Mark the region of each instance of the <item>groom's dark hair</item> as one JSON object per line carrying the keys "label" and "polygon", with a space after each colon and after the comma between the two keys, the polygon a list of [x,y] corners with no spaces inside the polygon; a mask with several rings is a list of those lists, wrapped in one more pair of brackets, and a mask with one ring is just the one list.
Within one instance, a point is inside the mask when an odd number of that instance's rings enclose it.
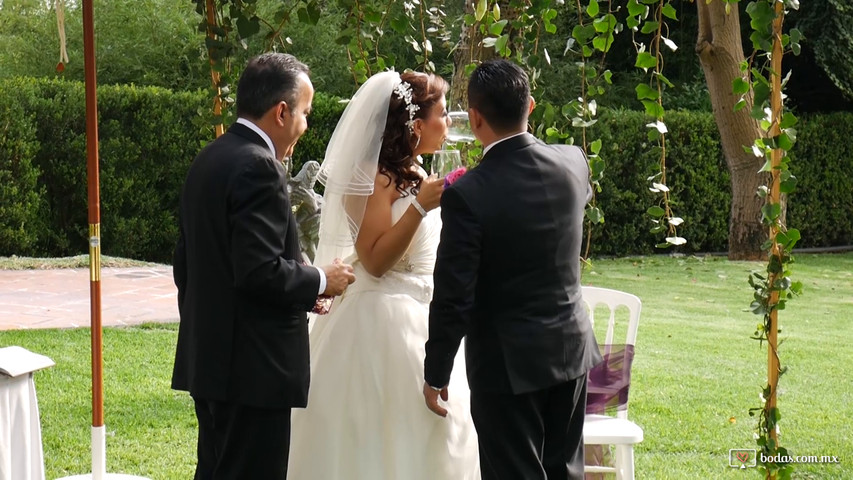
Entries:
{"label": "groom's dark hair", "polygon": [[496,133],[507,133],[516,129],[523,125],[526,121],[530,91],[528,76],[519,66],[512,62],[502,59],[496,59],[487,61],[478,66],[472,74],[468,84],[468,106],[477,110]]}
{"label": "groom's dark hair", "polygon": [[296,59],[293,55],[281,53],[264,53],[251,59],[238,81],[236,104],[237,115],[251,119],[259,119],[271,108],[281,101],[285,101],[292,110],[294,108],[298,94],[298,76],[302,73],[309,74],[309,69],[305,64]]}

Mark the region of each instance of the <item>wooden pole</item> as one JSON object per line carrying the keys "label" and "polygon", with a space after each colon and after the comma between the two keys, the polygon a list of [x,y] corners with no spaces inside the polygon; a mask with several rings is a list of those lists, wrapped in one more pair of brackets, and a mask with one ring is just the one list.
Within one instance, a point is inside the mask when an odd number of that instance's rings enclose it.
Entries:
{"label": "wooden pole", "polygon": [[[220,87],[220,73],[214,69],[215,62],[210,53],[210,49],[208,49],[209,62],[211,67],[211,71],[212,85],[216,92],[213,109],[215,116],[220,117],[222,112],[221,88]],[[206,12],[208,25],[207,30],[207,36],[212,39],[216,38],[212,27],[216,24],[214,0],[207,0],[206,5]],[[221,122],[214,126],[216,137],[221,136],[224,132],[224,126]]]}
{"label": "wooden pole", "polygon": [[[784,14],[782,2],[775,2],[775,9],[776,17],[773,23],[773,47],[771,61],[772,76],[771,85],[771,106],[772,122],[771,137],[777,137],[781,134],[780,124],[782,117],[782,95],[781,91],[782,61],[783,54],[781,37]],[[769,329],[767,333],[768,343],[768,384],[770,388],[770,394],[766,401],[765,411],[768,416],[777,406],[777,390],[780,367],[778,353],[778,309],[773,308],[770,314]],[[774,204],[781,204],[781,189],[780,168],[783,151],[779,148],[775,148],[771,153],[772,176],[772,184],[770,190],[770,202]],[[772,242],[771,255],[781,259],[783,253],[778,242],[774,239],[781,229],[778,221],[770,226],[770,235]],[[769,440],[774,446],[778,446],[778,440],[775,427],[769,431]],[[779,291],[773,290],[770,297],[770,305],[776,305],[779,300]],[[778,275],[772,274],[769,279],[771,287],[775,284]],[[767,478],[771,479],[777,477],[768,471]]]}
{"label": "wooden pole", "polygon": [[100,427],[104,425],[103,404],[103,379],[101,301],[100,222],[99,181],[98,128],[93,10],[93,2],[84,0],[82,4],[83,21],[86,119],[88,206],[89,241],[91,344],[92,368],[92,427]]}

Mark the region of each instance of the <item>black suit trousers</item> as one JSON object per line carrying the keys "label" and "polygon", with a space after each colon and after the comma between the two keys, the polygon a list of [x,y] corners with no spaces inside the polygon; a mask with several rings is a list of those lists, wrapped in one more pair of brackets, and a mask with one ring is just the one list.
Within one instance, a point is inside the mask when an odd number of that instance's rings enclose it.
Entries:
{"label": "black suit trousers", "polygon": [[194,397],[199,426],[198,449],[198,462],[194,480],[286,480],[287,471],[290,437],[291,408],[265,409],[224,402],[210,401]]}
{"label": "black suit trousers", "polygon": [[478,434],[482,480],[567,480],[583,479],[583,428],[586,405],[587,374],[579,378],[544,389],[528,393],[516,395],[511,393],[471,392],[471,413]]}

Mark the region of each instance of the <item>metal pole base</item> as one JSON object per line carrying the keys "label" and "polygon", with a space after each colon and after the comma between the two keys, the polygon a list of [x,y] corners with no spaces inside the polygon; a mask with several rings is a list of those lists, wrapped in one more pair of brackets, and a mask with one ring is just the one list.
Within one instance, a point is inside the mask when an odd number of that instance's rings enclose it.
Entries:
{"label": "metal pole base", "polygon": [[92,427],[92,469],[93,473],[89,474],[71,476],[58,479],[56,480],[150,480],[146,478],[132,475],[106,473],[106,463],[105,426]]}

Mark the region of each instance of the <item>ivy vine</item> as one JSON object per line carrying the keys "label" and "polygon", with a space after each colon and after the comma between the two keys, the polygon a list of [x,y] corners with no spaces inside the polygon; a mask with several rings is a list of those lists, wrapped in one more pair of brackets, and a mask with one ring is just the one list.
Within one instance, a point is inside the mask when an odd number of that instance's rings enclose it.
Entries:
{"label": "ivy vine", "polygon": [[265,37],[267,49],[271,50],[279,48],[286,49],[290,42],[289,38],[283,36],[286,26],[295,19],[315,26],[319,20],[321,13],[319,0],[296,0],[281,2],[271,19],[263,19],[258,14],[256,0],[194,0],[196,12],[202,17],[197,29],[205,35],[205,45],[211,70],[211,96],[213,105],[210,123],[219,137],[224,131],[223,125],[231,123],[234,119],[234,113],[231,108],[235,101],[232,89],[232,67],[231,60],[237,52],[247,48],[246,40],[266,30]]}
{"label": "ivy vine", "polygon": [[[802,292],[802,283],[793,280],[791,268],[794,262],[792,250],[800,238],[800,231],[785,226],[783,210],[783,196],[794,191],[797,181],[790,168],[790,158],[787,154],[796,141],[796,117],[791,111],[785,111],[782,99],[782,89],[787,80],[782,78],[782,57],[787,51],[799,55],[801,35],[796,28],[784,34],[782,27],[787,8],[799,8],[798,0],[757,0],[749,3],[746,9],[752,30],[750,38],[755,52],[740,66],[744,76],[733,80],[733,91],[737,96],[753,92],[752,106],[743,98],[735,105],[735,109],[751,107],[750,115],[758,120],[766,136],[756,139],[753,145],[745,148],[766,161],[761,170],[769,174],[770,184],[759,188],[757,194],[766,201],[762,211],[762,223],[768,227],[768,239],[761,248],[768,252],[768,263],[764,273],[753,272],[748,281],[754,292],[750,310],[762,318],[752,337],[762,345],[766,342],[768,350],[768,380],[761,393],[762,404],[749,412],[751,416],[757,416],[756,439],[760,454],[758,463],[768,479],[789,479],[794,466],[786,462],[789,453],[779,442],[779,422],[782,417],[776,402],[779,379],[788,369],[782,366],[778,350],[778,312],[785,308],[786,302]],[[731,4],[737,0],[726,0]]]}

